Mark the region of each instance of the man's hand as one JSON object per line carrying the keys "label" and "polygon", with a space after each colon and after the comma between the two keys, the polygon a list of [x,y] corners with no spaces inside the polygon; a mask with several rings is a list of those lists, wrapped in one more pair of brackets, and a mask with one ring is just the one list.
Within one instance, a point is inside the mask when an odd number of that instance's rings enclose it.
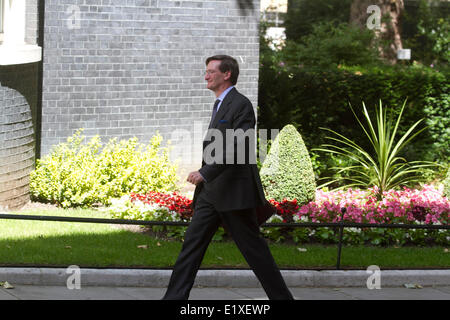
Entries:
{"label": "man's hand", "polygon": [[187,181],[195,185],[199,185],[198,184],[204,181],[203,178],[199,172],[200,171],[195,171],[188,174]]}

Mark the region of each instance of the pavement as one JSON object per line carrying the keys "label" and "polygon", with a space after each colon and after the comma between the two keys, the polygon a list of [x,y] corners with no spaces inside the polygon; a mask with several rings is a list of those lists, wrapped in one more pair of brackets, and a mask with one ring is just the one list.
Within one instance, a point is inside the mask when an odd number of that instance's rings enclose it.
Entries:
{"label": "pavement", "polygon": [[[144,269],[100,269],[71,267],[65,268],[0,268],[0,294],[0,300],[159,300],[163,296],[172,270]],[[282,270],[283,277],[295,298],[301,300],[450,300],[450,270],[380,270],[375,268],[370,270],[321,270]],[[212,270],[200,269],[190,296],[190,300],[267,300],[266,295],[251,270]]]}
{"label": "pavement", "polygon": [[[164,296],[165,288],[133,287],[109,287],[83,286],[79,289],[70,290],[64,286],[47,286],[17,285],[12,289],[0,289],[0,300],[159,300]],[[295,287],[290,289],[296,300],[450,300],[450,286],[443,287],[423,287],[422,289],[392,288],[383,288],[370,290],[366,288],[301,288]],[[191,292],[189,300],[268,300],[262,288],[202,288],[194,287]]]}

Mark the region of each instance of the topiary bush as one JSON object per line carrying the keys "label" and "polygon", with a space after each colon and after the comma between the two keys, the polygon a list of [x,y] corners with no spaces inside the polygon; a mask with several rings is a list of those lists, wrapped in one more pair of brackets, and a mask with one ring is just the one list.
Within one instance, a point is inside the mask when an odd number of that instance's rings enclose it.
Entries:
{"label": "topiary bush", "polygon": [[307,203],[315,199],[315,191],[316,187],[315,178],[310,157],[301,135],[292,125],[286,125],[279,133],[273,142],[260,171],[261,180],[267,197],[279,201],[286,199],[290,200],[297,199],[299,205]]}
{"label": "topiary bush", "polygon": [[85,144],[85,137],[81,135],[82,129],[80,129],[64,143],[55,146],[47,156],[37,160],[36,168],[30,175],[30,189],[33,200],[54,203],[64,207],[90,206],[97,203],[108,205],[112,198],[119,198],[123,195],[132,192],[145,193],[149,191],[157,191],[166,192],[176,190],[178,178],[176,174],[177,166],[169,162],[168,148],[161,148],[162,137],[158,134],[151,139],[150,144],[146,146],[137,142],[137,138],[119,141],[112,139],[103,147],[99,136],[95,136]]}

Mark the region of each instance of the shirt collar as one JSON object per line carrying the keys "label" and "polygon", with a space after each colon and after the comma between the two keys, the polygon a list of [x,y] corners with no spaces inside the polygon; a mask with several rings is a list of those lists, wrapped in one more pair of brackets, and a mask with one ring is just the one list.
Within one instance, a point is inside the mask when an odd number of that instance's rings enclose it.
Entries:
{"label": "shirt collar", "polygon": [[222,94],[216,99],[218,99],[222,102],[225,97],[228,93],[230,91],[235,87],[233,86],[228,87],[223,93],[222,91]]}

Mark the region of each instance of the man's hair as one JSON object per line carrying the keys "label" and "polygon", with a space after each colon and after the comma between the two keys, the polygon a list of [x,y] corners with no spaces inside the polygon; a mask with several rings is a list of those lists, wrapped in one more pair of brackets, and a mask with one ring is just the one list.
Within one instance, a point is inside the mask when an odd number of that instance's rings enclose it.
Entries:
{"label": "man's hair", "polygon": [[221,61],[220,65],[219,66],[219,70],[223,73],[229,71],[231,72],[231,75],[230,80],[232,84],[232,85],[236,85],[239,74],[239,67],[238,63],[233,57],[226,55],[216,55],[210,57],[206,59],[206,65],[208,65],[210,61],[217,60]]}

